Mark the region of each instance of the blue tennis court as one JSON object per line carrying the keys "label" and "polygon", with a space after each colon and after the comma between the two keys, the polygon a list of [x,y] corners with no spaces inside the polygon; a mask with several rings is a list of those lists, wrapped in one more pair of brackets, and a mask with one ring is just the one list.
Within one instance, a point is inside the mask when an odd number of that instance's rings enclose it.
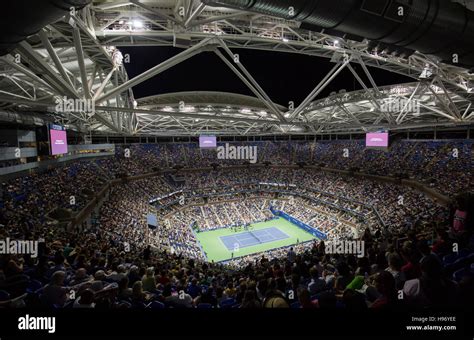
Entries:
{"label": "blue tennis court", "polygon": [[233,251],[237,248],[243,248],[259,244],[271,242],[284,239],[289,238],[289,236],[276,227],[267,228],[253,231],[248,231],[240,233],[233,235],[221,236],[220,238],[223,243],[229,251]]}

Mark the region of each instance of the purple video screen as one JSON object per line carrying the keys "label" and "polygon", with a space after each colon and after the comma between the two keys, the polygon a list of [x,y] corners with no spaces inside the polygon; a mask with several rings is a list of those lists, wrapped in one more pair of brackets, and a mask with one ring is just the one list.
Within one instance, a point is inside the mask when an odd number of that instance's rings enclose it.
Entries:
{"label": "purple video screen", "polygon": [[369,147],[388,147],[389,141],[389,134],[386,132],[381,132],[379,133],[367,133],[366,136],[366,146]]}
{"label": "purple video screen", "polygon": [[217,146],[217,141],[216,136],[200,136],[199,138],[199,142],[200,148],[216,148]]}
{"label": "purple video screen", "polygon": [[51,153],[53,155],[57,155],[64,154],[68,152],[67,138],[66,131],[64,130],[57,130],[51,129],[50,131]]}

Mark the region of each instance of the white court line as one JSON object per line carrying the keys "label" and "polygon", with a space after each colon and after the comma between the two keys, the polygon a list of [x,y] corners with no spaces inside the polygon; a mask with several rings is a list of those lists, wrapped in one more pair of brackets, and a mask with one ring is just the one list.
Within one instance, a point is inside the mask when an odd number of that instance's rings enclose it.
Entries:
{"label": "white court line", "polygon": [[228,236],[224,236],[224,237],[226,241],[229,240],[233,239],[233,248],[232,246],[230,250],[229,248],[224,242],[223,238],[219,237],[220,240],[224,247],[228,249],[228,251],[233,251],[234,248],[235,250],[235,246],[236,242],[239,246],[239,248],[242,248],[252,246],[256,244],[246,245],[244,245],[243,242],[249,240],[254,240],[254,238],[253,237],[241,239],[238,238],[238,235],[226,235]]}
{"label": "white court line", "polygon": [[[288,235],[277,228],[273,227],[269,227],[271,228],[262,229],[254,231],[253,234],[257,237],[255,237],[248,231],[243,232],[236,235],[228,235],[223,237],[227,240],[232,238],[234,242],[232,243],[238,243],[240,247],[244,248],[260,244],[272,242],[278,240],[289,238]],[[249,241],[253,241],[256,239],[261,242],[248,245],[243,244],[244,242]],[[281,238],[274,235],[272,231],[275,229],[281,233]],[[229,251],[229,248],[223,242],[222,238],[220,238],[221,242]],[[266,238],[270,238],[267,240],[262,240],[259,238]]]}
{"label": "white court line", "polygon": [[240,238],[242,239],[236,238],[238,240],[246,240],[253,239],[253,237],[247,237],[249,238],[246,237],[244,238]]}

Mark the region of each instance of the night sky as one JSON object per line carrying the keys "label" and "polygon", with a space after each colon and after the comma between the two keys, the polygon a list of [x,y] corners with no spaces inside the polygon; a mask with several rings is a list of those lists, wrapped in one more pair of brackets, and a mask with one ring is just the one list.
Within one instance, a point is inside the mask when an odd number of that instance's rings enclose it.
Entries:
{"label": "night sky", "polygon": [[[295,54],[241,49],[235,49],[232,53],[238,53],[242,63],[274,102],[287,106],[291,100],[297,105],[307,96],[334,65],[329,59]],[[230,92],[254,96],[246,86],[224,63],[219,57],[212,52],[203,52],[133,88],[135,97],[139,98],[159,94],[184,91],[215,91]],[[130,79],[165,60],[179,53],[182,49],[170,47],[121,47],[122,54],[130,54],[130,63],[125,64]],[[345,69],[337,77],[317,98],[325,98],[333,91],[344,89],[348,92],[362,88],[349,70]],[[378,86],[415,81],[413,79],[374,68],[369,69]],[[361,67],[356,64],[351,64],[367,85],[371,86]]]}

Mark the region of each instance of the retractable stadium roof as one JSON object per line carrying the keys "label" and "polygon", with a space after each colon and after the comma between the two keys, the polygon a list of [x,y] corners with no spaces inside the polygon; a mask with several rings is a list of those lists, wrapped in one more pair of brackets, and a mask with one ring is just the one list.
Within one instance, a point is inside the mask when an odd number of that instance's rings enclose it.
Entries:
{"label": "retractable stadium roof", "polygon": [[[22,115],[33,114],[85,132],[125,135],[196,135],[210,132],[223,135],[346,133],[386,128],[395,130],[472,125],[474,121],[472,106],[474,95],[473,75],[469,71],[473,64],[473,12],[453,2],[432,0],[394,1],[319,0],[305,1],[186,0],[68,1],[37,0],[38,8],[27,10],[13,6],[3,12],[16,19],[3,22],[0,45],[3,55],[0,60],[0,120],[20,121]],[[233,54],[242,48],[307,55],[327,58],[334,66],[303,101],[290,108],[275,104],[247,69],[245,63],[233,63]],[[204,51],[212,51],[254,93],[253,97],[213,92],[173,93],[135,100],[133,87]],[[130,79],[123,64],[120,48],[130,46],[173,46],[183,49],[179,54]],[[334,93],[327,98],[314,100],[343,69],[348,69],[364,90]],[[412,78],[414,83],[377,86],[370,72],[371,68],[378,68]],[[58,99],[65,96],[70,99],[94,101],[94,112],[84,112],[79,109],[58,112],[56,105]],[[393,16],[394,4],[401,4],[405,14],[402,19]],[[391,105],[400,107],[396,113],[385,108]],[[43,9],[50,14],[41,21],[40,14]],[[452,54],[457,54],[459,63],[453,63]],[[360,75],[352,66],[361,65]],[[411,110],[415,102],[418,110]]]}

